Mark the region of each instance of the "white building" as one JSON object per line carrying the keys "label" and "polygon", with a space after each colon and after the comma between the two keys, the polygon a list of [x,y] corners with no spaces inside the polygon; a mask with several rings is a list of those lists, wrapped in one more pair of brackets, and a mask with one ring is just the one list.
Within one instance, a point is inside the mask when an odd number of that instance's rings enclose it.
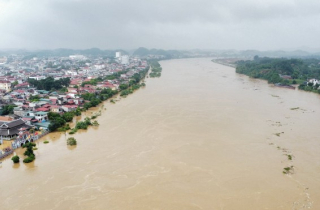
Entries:
{"label": "white building", "polygon": [[123,55],[125,56],[121,56],[121,64],[126,65],[130,64],[129,63],[129,56],[127,55]]}
{"label": "white building", "polygon": [[310,79],[309,82],[309,83],[313,83],[314,87],[316,84],[320,84],[319,80],[312,78],[314,79]]}
{"label": "white building", "polygon": [[34,77],[28,77],[31,79],[39,80],[46,79],[46,77],[44,76],[36,76]]}
{"label": "white building", "polygon": [[73,60],[84,60],[87,58],[83,55],[70,55],[69,58]]}
{"label": "white building", "polygon": [[121,52],[116,52],[116,56],[115,54],[116,58],[120,58],[121,56]]}
{"label": "white building", "polygon": [[0,57],[0,65],[3,64],[5,64],[7,62],[7,58],[5,57]]}
{"label": "white building", "polygon": [[95,69],[101,70],[101,69],[105,68],[105,65],[103,64],[98,64],[94,65]]}
{"label": "white building", "polygon": [[9,81],[0,81],[0,88],[1,90],[5,90],[7,92],[11,91],[11,82]]}

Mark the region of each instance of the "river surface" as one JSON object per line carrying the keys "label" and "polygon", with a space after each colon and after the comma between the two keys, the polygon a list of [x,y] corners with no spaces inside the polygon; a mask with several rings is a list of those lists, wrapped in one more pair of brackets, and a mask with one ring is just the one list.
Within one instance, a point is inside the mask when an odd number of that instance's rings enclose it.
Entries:
{"label": "river surface", "polygon": [[[68,147],[65,142],[69,135],[54,133],[37,142],[36,159],[34,163],[14,165],[10,159],[4,160],[0,167],[0,210],[23,209],[43,210],[52,209],[91,209],[115,209],[194,210],[203,209],[207,210],[314,209],[320,209],[320,97],[316,94],[274,87],[264,81],[251,79],[246,76],[236,74],[233,68],[214,63],[208,58],[161,61],[163,70],[161,78],[146,79],[146,87],[116,102],[116,104],[106,103],[98,109],[102,110],[102,116],[98,117],[99,127],[80,132],[73,136],[79,141],[77,147]],[[294,170],[289,175],[283,174],[284,168],[292,166]],[[49,140],[50,144],[44,144],[42,140]],[[22,150],[16,152],[22,157]],[[292,155],[292,161],[287,156]]]}

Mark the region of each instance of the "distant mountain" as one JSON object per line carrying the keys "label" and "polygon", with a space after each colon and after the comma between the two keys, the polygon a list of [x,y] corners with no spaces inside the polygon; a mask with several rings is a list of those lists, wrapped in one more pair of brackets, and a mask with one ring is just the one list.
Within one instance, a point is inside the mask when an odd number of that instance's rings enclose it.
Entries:
{"label": "distant mountain", "polygon": [[239,51],[238,54],[240,56],[249,57],[253,57],[256,55],[260,56],[261,57],[277,57],[282,58],[280,57],[287,58],[298,58],[313,57],[317,57],[320,55],[319,51],[318,53],[313,53],[301,50],[287,51],[277,50],[279,51],[266,51],[250,50],[247,50],[243,51]]}
{"label": "distant mountain", "polygon": [[149,49],[141,47],[135,50],[126,51],[121,49],[111,50],[102,50],[98,48],[82,49],[71,49],[63,48],[51,50],[34,50],[16,49],[12,49],[0,50],[0,56],[5,56],[13,54],[21,55],[27,58],[30,57],[50,57],[54,56],[59,57],[67,57],[71,55],[79,54],[87,56],[100,56],[114,58],[116,52],[121,52],[122,55],[131,55],[143,57],[146,57],[151,55],[156,56],[161,56],[166,59],[177,58],[200,57],[228,57],[235,58],[250,59],[257,55],[260,57],[297,58],[320,58],[320,51],[314,52],[307,51],[303,50],[298,50],[286,51],[282,50],[270,51],[248,50],[239,51],[231,49],[225,50],[209,50],[211,49],[203,50],[199,49],[185,50],[177,50]]}
{"label": "distant mountain", "polygon": [[134,51],[133,55],[136,56],[148,56],[146,55],[150,54],[150,52],[147,48],[142,47],[138,48],[138,49]]}
{"label": "distant mountain", "polygon": [[140,57],[151,55],[160,55],[168,57],[177,57],[182,55],[184,54],[180,51],[176,50],[172,50],[154,49],[150,49],[150,50],[146,48],[142,47],[139,48],[133,52],[133,55],[136,56],[142,56]]}
{"label": "distant mountain", "polygon": [[113,57],[115,56],[115,52],[119,51],[124,55],[130,54],[129,53],[125,51],[120,49],[118,50],[102,50],[98,48],[94,48],[81,50],[68,49],[60,48],[61,49],[47,50],[37,50],[33,51],[23,50],[0,51],[0,55],[16,54],[21,55],[26,55],[24,56],[32,55],[36,57],[58,56],[66,57],[70,55],[79,54],[87,56],[108,56]]}

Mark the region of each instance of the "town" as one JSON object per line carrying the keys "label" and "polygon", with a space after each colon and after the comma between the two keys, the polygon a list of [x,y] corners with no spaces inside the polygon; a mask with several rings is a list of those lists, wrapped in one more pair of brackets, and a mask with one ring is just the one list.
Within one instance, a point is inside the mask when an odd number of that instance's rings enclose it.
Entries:
{"label": "town", "polygon": [[[74,116],[80,116],[81,112],[97,105],[101,102],[106,100],[119,93],[122,96],[126,96],[142,86],[145,86],[143,80],[149,69],[149,64],[145,58],[135,57],[124,55],[120,52],[116,52],[114,57],[89,56],[79,55],[72,55],[65,57],[45,57],[41,58],[29,56],[12,55],[0,58],[0,151],[0,159],[13,153],[13,150],[37,139],[51,131],[66,131],[70,129],[66,122],[71,122]],[[71,135],[76,131],[73,129]]]}

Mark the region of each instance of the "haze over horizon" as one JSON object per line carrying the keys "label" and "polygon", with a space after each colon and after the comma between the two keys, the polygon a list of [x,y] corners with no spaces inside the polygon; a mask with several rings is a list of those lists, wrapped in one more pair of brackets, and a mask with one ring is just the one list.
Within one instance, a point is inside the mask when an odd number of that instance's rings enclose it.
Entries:
{"label": "haze over horizon", "polygon": [[8,48],[23,49],[49,49],[66,48],[81,49],[97,47],[101,49],[135,49],[142,46],[148,48],[177,49],[229,49],[244,50],[248,49],[265,50],[274,50],[285,49],[289,50],[302,49],[320,49],[320,43],[316,41],[320,35],[320,12],[320,2],[315,0],[304,1],[300,0],[293,1],[289,0],[271,0],[267,2],[260,0],[245,0],[240,2],[235,0],[200,0],[196,1],[186,0],[161,0],[147,1],[137,0],[133,1],[125,0],[114,1],[108,0],[104,1],[100,0],[31,0],[27,1],[19,0],[0,0],[0,49]]}

